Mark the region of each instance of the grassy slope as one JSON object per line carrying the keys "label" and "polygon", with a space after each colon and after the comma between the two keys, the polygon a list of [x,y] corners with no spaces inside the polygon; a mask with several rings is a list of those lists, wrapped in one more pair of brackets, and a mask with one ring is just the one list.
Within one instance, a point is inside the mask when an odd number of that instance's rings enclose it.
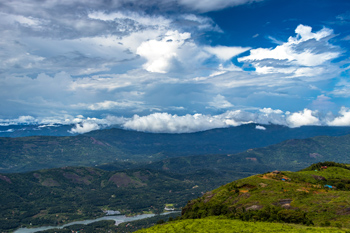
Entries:
{"label": "grassy slope", "polygon": [[210,217],[211,218],[197,219],[183,220],[167,223],[168,224],[159,225],[146,229],[139,230],[137,233],[167,233],[196,232],[200,233],[205,232],[209,233],[214,232],[220,233],[239,232],[245,233],[266,232],[270,233],[271,232],[322,232],[326,233],[329,232],[348,232],[348,231],[336,228],[314,227],[290,224],[275,223],[259,222],[244,222],[239,220],[223,219],[216,218]]}
{"label": "grassy slope", "polygon": [[[218,215],[222,214],[232,217],[237,217],[237,213],[243,213],[247,209],[252,208],[262,209],[268,206],[274,206],[281,209],[288,209],[293,212],[299,210],[305,212],[307,217],[312,220],[315,225],[326,225],[328,221],[332,226],[341,225],[350,229],[350,203],[349,199],[350,193],[350,171],[346,169],[337,167],[328,167],[330,168],[320,171],[281,172],[280,174],[269,173],[253,176],[230,183],[210,192],[206,193],[203,197],[190,201],[183,210],[183,218],[201,218],[212,215]],[[341,182],[344,190],[324,188],[325,184],[339,185]],[[315,179],[312,175],[322,176],[328,181],[322,181]],[[282,181],[282,178],[289,179],[291,181]],[[217,209],[220,205],[221,211]]]}

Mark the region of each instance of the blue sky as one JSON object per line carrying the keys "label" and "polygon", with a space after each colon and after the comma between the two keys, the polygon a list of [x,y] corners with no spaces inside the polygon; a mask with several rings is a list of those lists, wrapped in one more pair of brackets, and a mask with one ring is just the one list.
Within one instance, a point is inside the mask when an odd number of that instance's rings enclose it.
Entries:
{"label": "blue sky", "polygon": [[0,125],[27,123],[52,124],[77,124],[71,131],[81,133],[111,125],[119,125],[128,129],[155,132],[190,132],[253,122],[260,124],[278,124],[294,127],[311,125],[350,126],[350,82],[349,78],[350,16],[350,2],[345,0],[178,0],[160,0],[138,1],[134,0],[88,1],[79,0],[59,1],[14,0],[0,2]]}

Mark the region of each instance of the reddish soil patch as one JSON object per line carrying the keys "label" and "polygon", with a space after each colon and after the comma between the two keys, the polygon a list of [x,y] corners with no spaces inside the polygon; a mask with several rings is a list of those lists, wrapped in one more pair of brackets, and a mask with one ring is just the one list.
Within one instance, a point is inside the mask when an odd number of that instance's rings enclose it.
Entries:
{"label": "reddish soil patch", "polygon": [[81,177],[78,175],[74,173],[68,172],[67,173],[63,173],[63,176],[68,179],[69,179],[74,183],[82,183],[88,185],[90,184],[92,179],[93,179],[93,177],[88,175],[89,176]]}
{"label": "reddish soil patch", "polygon": [[44,180],[41,184],[44,186],[51,187],[56,186],[60,186],[60,184],[58,182],[51,178],[48,178]]}
{"label": "reddish soil patch", "polygon": [[134,180],[130,177],[126,175],[128,174],[122,173],[116,173],[118,174],[114,174],[109,180],[109,181],[114,183],[118,187],[126,187],[130,185],[135,185],[137,187],[143,186],[147,185],[139,181],[135,180]]}
{"label": "reddish soil patch", "polygon": [[91,139],[93,144],[99,145],[106,146],[104,143],[92,137],[89,138]]}

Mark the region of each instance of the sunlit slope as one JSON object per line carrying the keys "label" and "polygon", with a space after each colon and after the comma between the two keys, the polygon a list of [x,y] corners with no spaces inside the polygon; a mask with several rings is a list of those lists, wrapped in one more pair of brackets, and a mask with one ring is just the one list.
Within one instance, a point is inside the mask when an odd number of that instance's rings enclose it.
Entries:
{"label": "sunlit slope", "polygon": [[260,222],[246,222],[238,220],[224,219],[209,217],[210,218],[198,219],[190,219],[171,222],[166,224],[158,225],[150,228],[137,231],[137,233],[182,233],[196,232],[200,233],[204,232],[209,233],[223,233],[238,232],[242,233],[271,232],[289,232],[293,233],[316,232],[321,232],[325,233],[332,232],[347,232],[349,231],[337,228],[323,227],[313,227],[301,225],[291,224],[276,223]]}
{"label": "sunlit slope", "polygon": [[[350,227],[350,171],[348,167],[329,162],[321,164],[299,172],[277,171],[253,176],[235,181],[205,194],[200,198],[190,201],[183,209],[183,219],[203,218],[209,216],[222,215],[227,217],[249,221],[269,221],[293,223],[321,226],[337,226]],[[321,168],[321,165],[326,167]]]}

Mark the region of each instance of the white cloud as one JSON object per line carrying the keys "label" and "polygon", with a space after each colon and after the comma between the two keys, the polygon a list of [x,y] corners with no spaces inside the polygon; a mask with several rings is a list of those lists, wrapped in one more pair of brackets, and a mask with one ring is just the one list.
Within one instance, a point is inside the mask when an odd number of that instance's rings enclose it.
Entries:
{"label": "white cloud", "polygon": [[303,111],[293,113],[287,117],[287,122],[290,127],[298,127],[308,125],[320,125],[320,120],[315,116],[314,116],[312,111],[308,109],[304,109]]}
{"label": "white cloud", "polygon": [[328,43],[329,38],[334,35],[332,29],[324,28],[314,34],[311,27],[302,25],[299,25],[294,32],[298,35],[294,37],[289,37],[288,41],[274,48],[259,48],[250,50],[250,55],[248,56],[238,58],[238,61],[243,62],[248,62],[254,65],[256,72],[263,74],[278,73],[287,74],[291,77],[310,76],[318,76],[328,71],[327,66],[321,66],[326,63],[340,56],[341,53],[338,48]]}
{"label": "white cloud", "polygon": [[0,126],[16,125],[23,124],[34,124],[38,123],[38,120],[32,116],[21,116],[15,119],[0,119]]}
{"label": "white cloud", "polygon": [[266,130],[266,127],[259,125],[258,126],[257,124],[256,129],[261,130]]}
{"label": "white cloud", "polygon": [[350,108],[342,107],[338,114],[341,115],[337,117],[331,121],[327,122],[329,126],[350,126]]}
{"label": "white cloud", "polygon": [[174,64],[179,63],[181,64],[185,59],[190,59],[190,55],[197,56],[191,52],[198,52],[192,50],[197,50],[196,45],[192,42],[187,42],[185,41],[191,38],[191,34],[187,32],[183,33],[179,33],[178,31],[168,31],[161,40],[151,40],[143,42],[137,49],[136,53],[142,57],[146,58],[147,62],[143,66],[147,71],[151,72],[162,73],[166,73],[172,69]]}
{"label": "white cloud", "polygon": [[74,117],[67,115],[61,117],[51,118],[35,118],[31,116],[23,116],[19,118],[10,120],[0,119],[0,125],[5,126],[11,125],[26,124],[52,125],[57,124],[70,125],[74,124],[74,126],[69,132],[75,134],[87,133],[93,130],[97,130],[112,126],[116,126],[131,130],[156,133],[188,133],[202,131],[217,128],[223,128],[251,123],[259,124],[255,129],[262,130],[266,130],[265,126],[270,124],[283,125],[288,127],[315,126],[350,126],[350,108],[342,107],[337,117],[330,113],[325,115],[320,114],[316,111],[305,109],[302,111],[292,113],[270,108],[259,109],[256,111],[248,111],[240,110],[228,111],[222,114],[218,115],[189,114],[181,116],[167,113],[154,113],[149,115],[141,116],[135,115],[131,118],[127,118],[110,115],[104,118],[86,118],[81,115]]}
{"label": "white cloud", "polygon": [[224,60],[228,60],[250,49],[250,48],[239,47],[235,47],[219,46],[212,47],[206,46],[208,47],[204,47],[204,50],[214,55],[220,59],[226,61]]}
{"label": "white cloud", "polygon": [[73,134],[77,133],[80,134],[86,133],[95,130],[99,130],[100,128],[100,127],[97,123],[91,122],[84,122],[80,124],[76,124],[74,128],[73,127],[69,132]]}
{"label": "white cloud", "polygon": [[189,115],[190,114],[183,116],[171,115],[167,113],[155,113],[150,115],[141,117],[136,115],[130,120],[126,122],[123,126],[127,129],[133,129],[133,130],[150,132],[159,133],[187,133],[206,130],[216,128],[228,127],[225,123],[219,119],[214,118],[210,116],[206,116],[201,114]]}

